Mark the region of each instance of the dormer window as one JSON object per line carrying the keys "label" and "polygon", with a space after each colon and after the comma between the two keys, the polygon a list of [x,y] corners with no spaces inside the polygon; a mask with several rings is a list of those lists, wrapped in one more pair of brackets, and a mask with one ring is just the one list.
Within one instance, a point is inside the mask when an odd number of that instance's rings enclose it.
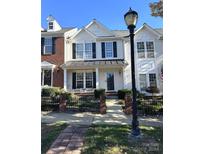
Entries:
{"label": "dormer window", "polygon": [[49,30],[53,30],[53,22],[49,22]]}

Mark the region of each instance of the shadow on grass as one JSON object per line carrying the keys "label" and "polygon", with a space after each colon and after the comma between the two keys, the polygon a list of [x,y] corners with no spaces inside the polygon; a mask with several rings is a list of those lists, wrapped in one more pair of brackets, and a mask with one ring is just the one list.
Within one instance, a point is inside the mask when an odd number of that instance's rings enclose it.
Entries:
{"label": "shadow on grass", "polygon": [[131,154],[152,153],[161,154],[162,152],[162,135],[163,133],[162,128],[158,127],[150,127],[144,126],[140,127],[143,136],[141,139],[135,140],[128,138],[130,131],[131,127],[128,125],[124,125],[120,126],[114,125],[110,126],[106,125],[92,125],[87,132],[85,139],[85,146],[83,147],[82,154],[125,154],[123,153]]}
{"label": "shadow on grass", "polygon": [[48,124],[42,123],[41,126],[41,153],[44,154],[45,154],[51,145],[55,140],[58,136],[62,130],[64,130],[67,126],[67,124],[62,122],[56,122],[58,123]]}

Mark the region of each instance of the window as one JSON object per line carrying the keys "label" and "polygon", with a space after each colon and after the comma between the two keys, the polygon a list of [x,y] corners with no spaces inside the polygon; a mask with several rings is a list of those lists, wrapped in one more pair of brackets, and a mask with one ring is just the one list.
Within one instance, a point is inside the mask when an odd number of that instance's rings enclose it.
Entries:
{"label": "window", "polygon": [[141,91],[145,91],[147,87],[146,76],[146,74],[139,74],[140,83],[140,87]]}
{"label": "window", "polygon": [[42,85],[46,85],[51,86],[51,75],[52,71],[50,70],[44,70],[44,77],[43,75],[44,80],[44,84]]}
{"label": "window", "polygon": [[149,74],[149,77],[150,87],[157,87],[156,76],[156,74]]}
{"label": "window", "polygon": [[91,72],[86,72],[86,88],[92,88],[93,86],[93,73]]}
{"label": "window", "polygon": [[137,48],[138,54],[138,58],[145,58],[145,49],[144,42],[137,42]]}
{"label": "window", "polygon": [[53,27],[53,22],[49,22],[49,29],[51,29],[52,31]]}
{"label": "window", "polygon": [[76,46],[76,59],[82,59],[83,57],[83,43],[77,43]]}
{"label": "window", "polygon": [[76,73],[76,88],[83,88],[83,83],[84,79],[83,81],[84,77],[84,74],[82,73]]}
{"label": "window", "polygon": [[90,43],[85,43],[85,59],[91,59],[92,57],[92,44]]}
{"label": "window", "polygon": [[112,58],[113,56],[113,43],[111,42],[105,42],[105,57],[108,58]]}
{"label": "window", "polygon": [[44,54],[52,54],[52,48],[53,50],[52,43],[52,38],[45,38],[44,43]]}
{"label": "window", "polygon": [[154,58],[154,46],[153,42],[146,42],[147,54],[147,58]]}

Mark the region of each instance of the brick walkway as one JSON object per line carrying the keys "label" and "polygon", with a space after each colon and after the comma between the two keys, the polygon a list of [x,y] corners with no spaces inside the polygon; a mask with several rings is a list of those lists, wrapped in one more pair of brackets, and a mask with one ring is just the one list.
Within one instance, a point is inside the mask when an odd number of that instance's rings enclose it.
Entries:
{"label": "brick walkway", "polygon": [[47,152],[46,154],[79,154],[81,153],[81,149],[83,145],[84,137],[85,132],[86,132],[89,127],[88,125],[70,125],[65,129],[64,129],[58,137],[53,143],[50,148]]}

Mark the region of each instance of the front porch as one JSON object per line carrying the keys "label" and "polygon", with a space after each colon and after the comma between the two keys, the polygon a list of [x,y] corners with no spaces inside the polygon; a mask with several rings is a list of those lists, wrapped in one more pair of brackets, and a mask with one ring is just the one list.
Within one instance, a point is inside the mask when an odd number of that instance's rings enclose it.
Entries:
{"label": "front porch", "polygon": [[83,94],[84,93],[93,93],[94,89],[98,89],[100,88],[105,89],[108,94],[114,92],[114,93],[121,89],[125,88],[124,87],[123,72],[123,68],[127,65],[125,61],[123,60],[100,60],[96,61],[70,61],[63,65],[64,73],[64,89],[71,92]]}

